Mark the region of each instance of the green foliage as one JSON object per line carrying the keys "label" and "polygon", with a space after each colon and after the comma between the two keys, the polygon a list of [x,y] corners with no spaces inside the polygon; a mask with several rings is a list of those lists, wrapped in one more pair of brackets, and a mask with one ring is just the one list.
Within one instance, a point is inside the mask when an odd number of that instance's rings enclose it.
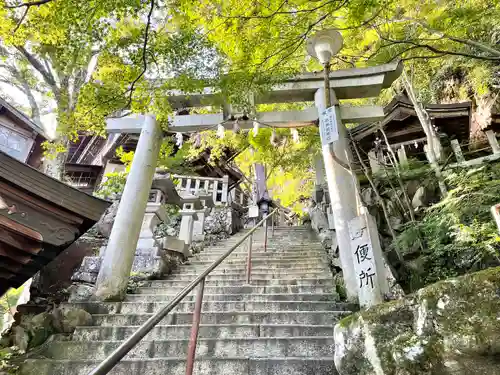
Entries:
{"label": "green foliage", "polygon": [[105,180],[101,184],[98,189],[94,194],[98,197],[105,199],[109,199],[114,197],[117,195],[122,193],[125,186],[126,181],[128,172],[112,172],[105,175]]}
{"label": "green foliage", "polygon": [[103,181],[100,185],[98,189],[94,194],[98,197],[105,199],[111,199],[122,193],[125,186],[126,181],[134,155],[134,152],[125,152],[121,146],[116,150],[116,155],[125,166],[125,171],[107,173],[104,177]]}
{"label": "green foliage", "polygon": [[282,205],[291,208],[298,214],[302,214],[303,205],[301,198],[309,196],[313,186],[314,172],[311,167],[312,163],[312,157],[319,152],[320,147],[318,129],[313,127],[298,129],[299,141],[294,143],[289,129],[274,129],[276,140],[275,144],[271,144],[273,129],[266,127],[261,127],[255,137],[253,131],[236,133],[227,130],[223,138],[218,138],[215,131],[208,131],[203,133],[201,139],[201,147],[197,148],[192,144],[189,150],[190,155],[195,156],[209,148],[211,162],[214,163],[218,160],[224,159],[228,149],[237,154],[232,163],[249,179],[243,181],[240,187],[251,195],[252,187],[254,180],[254,164],[259,163],[265,166],[267,178],[267,187],[271,194],[273,199],[279,199]]}
{"label": "green foliage", "polygon": [[[437,204],[427,209],[423,218],[415,224],[407,224],[406,228],[398,237],[395,246],[400,249],[407,260],[410,271],[407,277],[412,289],[449,277],[460,275],[500,264],[500,239],[496,225],[490,213],[490,207],[498,202],[498,197],[500,193],[500,165],[491,164],[472,170],[456,170],[447,177],[447,185],[452,188],[446,198]],[[418,248],[421,239],[422,249]]]}
{"label": "green foliage", "polygon": [[190,151],[190,144],[185,143],[179,148],[176,149],[176,147],[171,139],[164,141],[160,150],[159,158],[158,163],[158,167],[167,171],[173,174],[193,174],[193,167],[191,167],[189,163],[193,157]]}
{"label": "green foliage", "polygon": [[166,128],[172,111],[168,98],[172,90],[199,92],[204,86],[211,85],[216,95],[207,105],[219,105],[223,100],[248,113],[253,109],[247,93],[262,94],[274,83],[301,72],[321,69],[319,63],[308,56],[304,47],[305,40],[317,30],[328,28],[340,29],[344,38],[344,46],[333,62],[333,69],[380,64],[400,57],[410,62],[416,87],[423,100],[450,100],[454,100],[485,96],[493,89],[498,72],[500,53],[498,47],[499,3],[492,0],[461,2],[446,0],[437,4],[432,0],[354,0],[340,3],[328,0],[313,2],[302,0],[256,2],[252,0],[176,0],[168,2],[130,0],[98,1],[48,1],[38,6],[10,8],[14,1],[2,0],[0,4],[0,57],[5,64],[6,82],[16,87],[36,102],[39,93],[46,102],[55,103],[60,133],[73,140],[79,130],[103,135],[105,116],[123,109],[139,112],[153,112]]}
{"label": "green foliage", "polygon": [[417,159],[413,158],[408,158],[408,163],[399,168],[399,175],[394,168],[382,168],[374,174],[374,180],[383,185],[387,186],[389,182],[394,185],[398,185],[398,174],[402,181],[420,180],[428,178],[435,175],[427,162],[421,161]]}
{"label": "green foliage", "polygon": [[[321,70],[320,65],[308,56],[303,45],[306,39],[317,30],[332,28],[340,31],[345,39],[343,48],[333,61],[333,69],[372,65],[389,62],[401,57],[410,67],[417,90],[423,101],[476,99],[487,94],[494,89],[495,80],[499,70],[500,52],[498,41],[500,6],[497,1],[487,0],[460,2],[448,0],[437,3],[432,0],[417,1],[413,0],[358,0],[341,3],[325,0],[312,3],[304,0],[257,2],[250,0],[206,0],[194,3],[187,0],[177,0],[179,5],[177,9],[178,15],[189,19],[205,32],[210,40],[231,63],[232,71],[247,72],[248,76],[240,73],[237,79],[249,80],[245,91],[257,90],[260,81],[266,81],[270,71],[278,80],[304,71]],[[382,98],[386,102],[393,94],[391,89]],[[456,92],[450,97],[449,92],[452,85]]]}
{"label": "green foliage", "polygon": [[15,365],[12,360],[23,353],[16,347],[11,347],[7,348],[0,349],[0,370],[2,374],[15,375],[19,374],[19,367],[16,363]]}
{"label": "green foliage", "polygon": [[[104,180],[95,193],[96,196],[106,199],[111,198],[123,192],[126,181],[132,162],[134,155],[134,151],[126,152],[120,146],[116,151],[116,155],[125,166],[125,171],[121,172],[112,172],[106,174]],[[173,173],[179,174],[192,172],[192,168],[188,167],[189,157],[189,147],[186,143],[182,148],[178,149],[175,155],[173,155],[174,149],[174,145],[171,140],[167,140],[162,143],[159,156],[158,167]],[[173,183],[176,183],[175,178]]]}
{"label": "green foliage", "polygon": [[180,209],[177,205],[169,204],[164,204],[163,206],[165,209],[168,217],[172,217],[178,215]]}
{"label": "green foliage", "polygon": [[[18,374],[18,365],[14,363],[14,359],[23,353],[16,347],[2,347],[0,350],[0,373],[13,375]],[[23,285],[18,288],[10,288],[0,299],[0,312],[2,316],[2,320],[1,327],[3,330],[3,318],[4,314],[12,314],[12,309],[14,309],[17,305],[19,298],[25,287],[24,283]]]}
{"label": "green foliage", "polygon": [[18,288],[12,288],[7,291],[0,299],[0,307],[2,314],[9,312],[13,308],[17,305],[17,302],[20,296],[24,289],[24,285],[23,285]]}

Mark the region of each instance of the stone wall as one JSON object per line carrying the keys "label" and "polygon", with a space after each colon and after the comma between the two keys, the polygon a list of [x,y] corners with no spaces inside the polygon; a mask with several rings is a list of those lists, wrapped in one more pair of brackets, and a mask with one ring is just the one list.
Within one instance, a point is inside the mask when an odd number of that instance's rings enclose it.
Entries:
{"label": "stone wall", "polygon": [[487,270],[433,284],[404,299],[378,305],[365,311],[354,314],[340,321],[335,327],[335,364],[340,375],[468,375],[472,374],[495,375],[500,373],[500,295],[499,291],[500,279],[500,267]]}
{"label": "stone wall", "polygon": [[316,234],[319,238],[328,255],[329,260],[332,267],[340,267],[338,256],[338,248],[335,234],[335,230],[330,230],[327,216],[325,212],[317,205],[313,202],[311,202],[308,209],[309,219],[311,227]]}
{"label": "stone wall", "polygon": [[335,230],[330,230],[327,215],[312,199],[307,209],[308,217],[303,219],[303,225],[310,225],[312,230],[314,231],[320,240],[326,252],[336,289],[340,299],[346,299],[346,293],[340,261],[338,247],[336,239]]}
{"label": "stone wall", "polygon": [[[214,243],[227,238],[231,235],[236,233],[243,228],[243,213],[229,207],[218,206],[211,209],[210,213],[205,218],[205,225],[204,229],[205,239],[204,244],[207,245]],[[168,216],[166,221],[158,225],[155,235],[158,237],[167,236],[165,235],[177,237],[179,233],[182,216],[179,214],[170,213]]]}
{"label": "stone wall", "polygon": [[[172,272],[181,262],[185,261],[185,254],[165,249],[160,247],[152,249],[137,248],[130,280],[131,284],[137,283],[141,279],[157,279],[165,276]],[[190,246],[191,254],[199,253],[205,245],[211,245],[227,238],[241,229],[242,225],[241,214],[230,207],[214,207],[205,218],[205,241],[193,241]],[[75,267],[72,279],[73,283],[69,289],[70,301],[82,301],[92,299],[95,284],[99,272],[102,256],[105,249],[105,240],[103,245],[91,254],[86,254],[85,258],[81,257]],[[182,217],[176,210],[169,210],[166,220],[155,228],[154,234],[158,244],[162,244],[162,239],[168,236],[177,238],[179,234]],[[114,215],[104,215],[100,222],[99,233],[105,234],[110,233]]]}
{"label": "stone wall", "polygon": [[235,234],[243,228],[243,214],[229,206],[225,207],[214,207],[205,219],[205,226],[204,230],[205,234],[205,244],[212,244],[229,237],[231,235]]}
{"label": "stone wall", "polygon": [[100,247],[106,243],[107,239],[102,237],[95,236],[91,233],[82,236],[39,272],[34,277],[30,289],[31,298],[40,301],[44,299],[50,300],[50,303],[64,299],[68,291],[67,290],[72,284],[72,277],[74,273],[80,266],[84,258],[98,254]]}

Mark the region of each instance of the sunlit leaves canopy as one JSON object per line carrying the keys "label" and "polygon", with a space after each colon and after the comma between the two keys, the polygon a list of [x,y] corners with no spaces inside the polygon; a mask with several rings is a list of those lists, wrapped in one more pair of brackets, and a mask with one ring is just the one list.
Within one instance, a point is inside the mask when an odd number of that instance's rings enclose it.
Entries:
{"label": "sunlit leaves canopy", "polygon": [[[43,0],[24,3],[20,0],[0,0],[0,52],[5,78],[27,95],[31,105],[43,99],[55,101],[60,133],[72,137],[82,130],[103,135],[105,117],[118,111],[153,112],[166,127],[172,111],[167,97],[175,90],[194,92],[208,85],[221,93],[220,99],[251,112],[248,93],[266,90],[271,84],[303,71],[321,69],[320,65],[305,53],[305,40],[316,31],[325,28],[335,28],[344,35],[344,47],[333,61],[333,69],[380,64],[400,58],[405,61],[421,99],[428,101],[478,100],[498,90],[500,51],[500,3],[494,0],[463,1],[407,0],[199,0],[113,0],[109,1]],[[267,128],[257,136],[228,136],[221,140],[208,133],[204,141],[216,157],[222,143],[241,152],[236,161],[243,170],[254,161],[274,165],[282,145],[270,147]],[[302,149],[296,150],[287,143],[287,156],[276,166],[284,177],[293,170],[299,181],[309,172],[310,159]],[[213,106],[194,111],[216,111],[220,102],[206,103]],[[389,90],[384,99],[395,94]],[[303,142],[316,151],[317,146]]]}

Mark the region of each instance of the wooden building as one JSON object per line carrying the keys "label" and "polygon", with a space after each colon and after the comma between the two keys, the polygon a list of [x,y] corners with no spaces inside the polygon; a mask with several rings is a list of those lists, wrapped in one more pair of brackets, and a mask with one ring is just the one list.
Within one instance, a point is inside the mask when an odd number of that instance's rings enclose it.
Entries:
{"label": "wooden building", "polygon": [[11,287],[17,288],[63,251],[90,228],[99,219],[110,203],[82,192],[46,175],[4,152],[0,151],[0,296]]}
{"label": "wooden building", "polygon": [[[361,125],[351,130],[354,139],[357,143],[363,158],[368,160],[368,152],[373,151],[387,153],[387,147],[380,129],[383,129],[392,148],[396,151],[403,147],[408,158],[412,157],[424,161],[426,158],[423,146],[427,143],[425,134],[410,99],[403,95],[398,95],[384,108],[385,118],[379,123]],[[470,102],[448,104],[435,104],[424,106],[430,117],[431,123],[435,128],[443,146],[448,147],[452,139],[457,139],[460,144],[465,145],[469,144],[471,127],[472,110]]]}
{"label": "wooden building", "polygon": [[[81,135],[78,141],[70,146],[65,169],[66,177],[67,182],[81,190],[87,192],[92,192],[97,188],[104,175],[111,172],[119,172],[124,170],[124,166],[116,156],[116,149],[121,146],[124,152],[136,151],[139,134],[123,134],[111,133],[108,138],[88,135]],[[221,178],[226,175],[229,177],[229,183],[230,189],[234,186],[238,185],[242,178],[242,174],[228,166],[226,162],[235,156],[233,151],[228,150],[222,161],[213,166],[209,161],[210,157],[210,150],[204,150],[197,159],[191,161],[186,166],[193,170],[196,174],[202,177],[210,177]],[[166,135],[173,137],[173,133]]]}
{"label": "wooden building", "polygon": [[41,145],[48,138],[42,128],[23,113],[11,105],[0,97],[0,150],[18,160],[38,169],[41,165],[43,153]]}

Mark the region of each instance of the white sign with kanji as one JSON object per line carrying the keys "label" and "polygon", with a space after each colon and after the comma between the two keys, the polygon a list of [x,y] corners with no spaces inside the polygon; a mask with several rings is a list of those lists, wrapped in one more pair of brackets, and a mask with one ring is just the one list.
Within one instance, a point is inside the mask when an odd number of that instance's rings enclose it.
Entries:
{"label": "white sign with kanji", "polygon": [[339,139],[338,126],[337,117],[336,113],[335,106],[331,106],[333,107],[328,108],[321,113],[320,118],[320,134],[322,145],[326,145],[330,144]]}
{"label": "white sign with kanji", "polygon": [[351,244],[351,251],[354,268],[358,280],[359,294],[358,294],[360,306],[367,307],[375,305],[384,301],[384,294],[388,293],[389,289],[385,267],[377,230],[374,220],[369,214],[365,213],[349,221],[349,232]]}

